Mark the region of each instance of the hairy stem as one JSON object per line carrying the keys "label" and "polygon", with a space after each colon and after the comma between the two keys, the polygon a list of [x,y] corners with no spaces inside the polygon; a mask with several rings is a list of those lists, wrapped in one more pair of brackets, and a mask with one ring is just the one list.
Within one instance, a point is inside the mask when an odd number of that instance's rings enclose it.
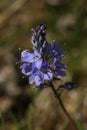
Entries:
{"label": "hairy stem", "polygon": [[74,130],[78,130],[78,129],[75,123],[72,119],[68,112],[67,111],[60,97],[60,95],[58,95],[55,88],[54,87],[53,83],[51,82],[50,81],[50,86],[52,89],[54,93],[54,94],[58,100],[61,106],[61,107],[68,118],[74,128]]}

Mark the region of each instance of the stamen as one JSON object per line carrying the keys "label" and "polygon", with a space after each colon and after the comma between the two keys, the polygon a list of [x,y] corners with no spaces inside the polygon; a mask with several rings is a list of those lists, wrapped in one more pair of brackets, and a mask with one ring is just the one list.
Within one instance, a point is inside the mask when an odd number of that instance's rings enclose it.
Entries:
{"label": "stamen", "polygon": [[26,76],[22,76],[23,79],[29,75],[24,75]]}
{"label": "stamen", "polygon": [[19,48],[17,49],[20,51],[23,49]]}
{"label": "stamen", "polygon": [[22,63],[20,62],[22,61],[18,61],[18,62],[15,63],[17,64]]}

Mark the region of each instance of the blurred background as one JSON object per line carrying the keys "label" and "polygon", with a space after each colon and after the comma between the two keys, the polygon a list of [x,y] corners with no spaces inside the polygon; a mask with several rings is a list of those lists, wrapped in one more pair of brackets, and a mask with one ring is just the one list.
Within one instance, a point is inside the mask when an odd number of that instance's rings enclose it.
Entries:
{"label": "blurred background", "polygon": [[[62,99],[68,111],[72,117],[76,122],[79,130],[87,130],[87,1],[85,0],[27,0],[0,0],[0,130],[73,130],[71,125],[63,111],[57,101],[52,91],[48,88],[41,90],[33,89],[33,86],[30,87],[28,83],[28,78],[23,78],[21,72],[19,68],[19,64],[16,64],[16,62],[20,61],[20,52],[19,47],[22,50],[27,48],[32,51],[32,47],[31,38],[32,35],[31,28],[43,23],[47,25],[47,39],[49,42],[53,39],[61,42],[62,46],[64,45],[64,52],[67,58],[63,61],[68,65],[67,70],[67,74],[66,78],[63,78],[60,84],[66,81],[74,81],[77,85],[76,89],[69,91],[65,90],[62,95]],[[55,86],[58,86],[59,83],[55,83]]]}

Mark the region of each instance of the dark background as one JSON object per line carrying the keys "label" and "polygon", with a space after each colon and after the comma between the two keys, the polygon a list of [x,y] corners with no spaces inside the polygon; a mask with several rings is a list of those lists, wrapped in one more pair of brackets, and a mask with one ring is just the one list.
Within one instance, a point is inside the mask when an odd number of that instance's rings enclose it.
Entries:
{"label": "dark background", "polygon": [[[53,39],[60,41],[62,46],[64,46],[64,52],[66,55],[66,59],[63,61],[68,65],[67,70],[67,74],[66,78],[63,78],[60,84],[66,81],[74,81],[77,87],[73,90],[69,92],[69,91],[65,90],[62,95],[62,99],[68,111],[71,115],[73,119],[77,122],[77,126],[79,127],[79,130],[87,130],[87,1],[85,0],[27,0],[0,0],[0,113],[0,130],[71,130],[73,129],[71,125],[68,121],[65,115],[60,106],[57,102],[52,92],[49,88],[42,90],[33,89],[33,85],[30,87],[28,83],[28,77],[23,78],[21,72],[19,68],[20,65],[15,63],[20,61],[20,55],[21,51],[17,48],[21,48],[21,50],[28,48],[32,51],[32,47],[31,38],[32,35],[31,28],[35,27],[39,24],[46,24],[47,28],[47,39],[49,42]],[[55,83],[55,86],[58,86],[59,83]]]}

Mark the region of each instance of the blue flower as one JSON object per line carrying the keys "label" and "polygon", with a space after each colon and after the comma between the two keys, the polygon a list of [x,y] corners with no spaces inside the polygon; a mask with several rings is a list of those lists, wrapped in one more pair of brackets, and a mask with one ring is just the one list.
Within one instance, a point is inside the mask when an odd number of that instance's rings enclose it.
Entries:
{"label": "blue flower", "polygon": [[76,84],[73,82],[67,82],[64,84],[64,88],[66,88],[68,90],[74,90],[72,89],[76,88]]}
{"label": "blue flower", "polygon": [[53,62],[51,66],[51,69],[54,74],[59,78],[62,78],[62,76],[66,76],[65,68],[67,67],[65,64],[61,63],[60,57],[56,58],[53,58]]}
{"label": "blue flower", "polygon": [[33,35],[32,36],[31,40],[33,45],[33,49],[36,49],[43,55],[44,52],[45,54],[44,49],[46,47],[47,43],[45,36],[46,36],[46,26],[42,24],[40,26],[39,24],[36,28],[32,28]]}
{"label": "blue flower", "polygon": [[34,59],[33,53],[32,55],[28,50],[24,50],[21,54],[21,61],[24,62],[32,62]]}
{"label": "blue flower", "polygon": [[21,60],[22,66],[21,64],[20,68],[22,72],[25,76],[29,76],[29,82],[30,84],[35,83],[37,87],[45,85],[44,84],[45,80],[48,81],[52,81],[54,76],[58,77],[56,78],[61,78],[66,75],[65,71],[66,65],[61,62],[65,55],[63,55],[63,49],[59,48],[60,44],[61,43],[53,41],[50,43],[49,44],[46,40],[46,26],[42,24],[38,26],[34,29],[33,27],[32,31],[33,33],[31,41],[32,41],[33,46],[33,50],[34,50],[32,54],[29,50],[25,50],[21,52]]}
{"label": "blue flower", "polygon": [[39,86],[44,83],[44,80],[52,80],[52,72],[48,71],[48,62],[43,60],[44,59],[40,58],[40,56],[39,51],[37,55],[36,51],[34,54],[29,52],[28,50],[24,50],[21,54],[21,62],[23,63],[20,67],[20,68],[22,72],[25,76],[29,76],[29,83],[31,84],[35,82],[36,86]]}
{"label": "blue flower", "polygon": [[24,64],[20,66],[20,70],[21,69],[23,74],[27,76],[31,74],[32,69],[32,65],[27,63],[24,63]]}
{"label": "blue flower", "polygon": [[50,80],[48,81],[52,80],[52,73],[48,72],[46,74],[42,72],[39,70],[37,70],[36,73],[32,73],[30,77],[29,78],[29,83],[31,84],[35,82],[36,86],[37,87],[41,86],[44,82],[44,80]]}

